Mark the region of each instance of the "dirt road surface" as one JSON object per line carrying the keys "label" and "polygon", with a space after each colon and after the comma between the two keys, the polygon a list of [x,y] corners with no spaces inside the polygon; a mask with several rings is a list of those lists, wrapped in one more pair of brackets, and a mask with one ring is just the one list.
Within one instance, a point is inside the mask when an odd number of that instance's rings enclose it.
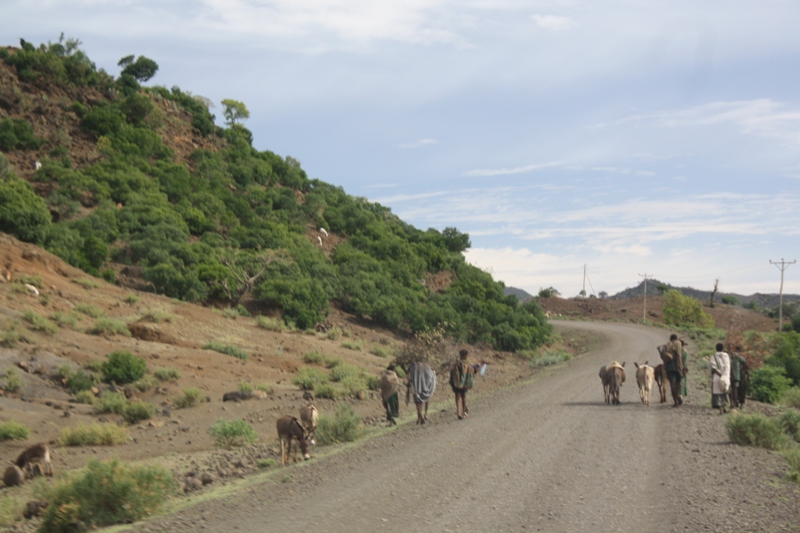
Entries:
{"label": "dirt road surface", "polygon": [[[786,463],[778,454],[729,444],[724,432],[724,417],[709,409],[705,392],[692,385],[706,376],[691,376],[687,404],[677,410],[656,400],[649,408],[640,404],[632,362],[654,361],[654,347],[666,340],[667,331],[628,324],[557,323],[558,327],[584,328],[601,333],[607,340],[592,352],[530,382],[479,398],[468,398],[469,418],[457,421],[452,402],[437,410],[424,427],[411,424],[318,461],[286,467],[268,481],[227,498],[204,502],[184,511],[135,526],[135,531],[240,531],[244,532],[505,531],[592,532],[599,531],[797,531],[800,496],[797,485],[784,481]],[[605,405],[597,372],[601,365],[615,359],[627,361],[628,377],[621,391],[622,406]]]}

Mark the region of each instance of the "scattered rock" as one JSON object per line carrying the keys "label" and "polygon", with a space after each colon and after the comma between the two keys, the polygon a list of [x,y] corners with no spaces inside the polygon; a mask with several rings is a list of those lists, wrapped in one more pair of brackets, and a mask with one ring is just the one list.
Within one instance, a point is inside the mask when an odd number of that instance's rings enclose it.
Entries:
{"label": "scattered rock", "polygon": [[200,479],[190,476],[185,478],[184,482],[183,493],[189,493],[200,489],[204,486]]}
{"label": "scattered rock", "polygon": [[204,472],[201,477],[201,481],[204,486],[210,484],[214,482],[214,478],[210,473],[206,472]]}
{"label": "scattered rock", "polygon": [[25,477],[21,469],[15,465],[10,465],[5,471],[3,477],[3,481],[5,485],[9,487],[21,485],[24,481]]}
{"label": "scattered rock", "polygon": [[34,500],[27,502],[25,509],[23,512],[23,516],[25,519],[29,519],[40,516],[42,512],[49,504],[49,502],[41,500]]}

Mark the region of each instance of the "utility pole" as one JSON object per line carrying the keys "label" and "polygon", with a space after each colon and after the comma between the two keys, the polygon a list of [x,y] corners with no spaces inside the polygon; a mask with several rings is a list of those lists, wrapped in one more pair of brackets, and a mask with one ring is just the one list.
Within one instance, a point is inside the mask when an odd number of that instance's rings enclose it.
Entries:
{"label": "utility pole", "polygon": [[581,293],[585,298],[586,294],[585,288],[586,282],[586,274],[587,266],[588,265],[584,264],[583,275],[583,282],[582,293]]}
{"label": "utility pole", "polygon": [[779,325],[778,332],[782,331],[782,296],[784,281],[784,273],[786,269],[790,265],[796,263],[796,259],[790,262],[785,261],[784,261],[783,257],[780,262],[769,260],[770,264],[776,265],[781,271],[781,280],[779,298]]}
{"label": "utility pole", "polygon": [[646,321],[646,304],[647,288],[647,284],[648,276],[645,272],[645,274],[638,274],[644,278],[644,296],[643,315],[643,322]]}

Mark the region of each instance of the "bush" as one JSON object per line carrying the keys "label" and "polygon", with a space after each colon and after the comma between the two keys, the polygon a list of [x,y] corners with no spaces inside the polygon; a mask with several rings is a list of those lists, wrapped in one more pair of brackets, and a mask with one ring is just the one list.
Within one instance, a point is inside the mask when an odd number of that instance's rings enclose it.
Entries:
{"label": "bush", "polygon": [[203,402],[204,398],[202,391],[195,387],[182,388],[183,395],[176,398],[174,401],[175,406],[179,409],[194,407]]}
{"label": "bush", "polygon": [[76,403],[85,404],[90,404],[90,405],[94,403],[95,397],[91,390],[83,390],[78,392],[75,396]]}
{"label": "bush", "polygon": [[92,459],[82,474],[64,480],[48,491],[46,498],[49,504],[44,513],[40,530],[44,533],[66,533],[118,524],[133,523],[157,512],[168,498],[177,491],[178,485],[169,471],[159,466],[127,466],[118,459],[102,462]]}
{"label": "bush", "polygon": [[255,390],[259,390],[267,394],[271,394],[272,390],[270,385],[266,383],[262,383],[255,386]]}
{"label": "bush", "polygon": [[57,325],[48,319],[43,317],[32,311],[28,311],[23,314],[23,319],[29,323],[29,328],[36,331],[39,331],[48,335],[54,335],[59,329]]}
{"label": "bush", "polygon": [[790,379],[786,377],[784,369],[770,365],[764,365],[750,373],[750,388],[751,396],[756,400],[769,403],[776,403],[786,391],[790,388],[792,383]]}
{"label": "bush", "polygon": [[93,318],[99,318],[104,316],[105,312],[99,308],[91,304],[85,303],[78,303],[74,308],[74,310],[81,313]]}
{"label": "bush", "polygon": [[320,369],[307,367],[303,367],[298,370],[296,375],[293,379],[293,383],[304,390],[315,390],[318,386],[328,382],[329,379],[326,373]]}
{"label": "bush", "polygon": [[29,429],[24,425],[18,422],[12,420],[0,424],[0,441],[13,440],[27,440],[30,434]]}
{"label": "bush", "polygon": [[124,411],[128,404],[128,401],[124,394],[117,392],[107,391],[104,392],[97,398],[93,401],[94,412],[100,414],[110,413],[115,414],[123,414]]}
{"label": "bush", "polygon": [[103,285],[100,282],[94,279],[85,277],[82,277],[77,279],[73,279],[72,282],[79,285],[88,290],[99,288]]}
{"label": "bush", "polygon": [[779,450],[785,448],[788,443],[788,439],[778,421],[759,414],[742,414],[738,413],[730,415],[726,421],[726,430],[731,441],[737,444],[765,448],[771,450]]}
{"label": "bush", "polygon": [[24,385],[23,380],[16,374],[16,369],[12,368],[8,368],[6,371],[4,388],[7,392],[15,393],[21,390]]}
{"label": "bush", "polygon": [[54,323],[61,327],[67,326],[72,329],[76,329],[78,320],[78,316],[73,313],[55,312],[50,318]]}
{"label": "bush", "polygon": [[338,398],[341,394],[339,390],[336,387],[329,383],[324,383],[316,386],[314,390],[315,397],[325,399],[334,399]]}
{"label": "bush", "polygon": [[363,374],[363,370],[359,367],[344,363],[340,363],[331,369],[330,377],[332,381],[339,382],[349,378],[358,378]]}
{"label": "bush", "polygon": [[358,340],[356,341],[345,341],[341,343],[342,347],[352,350],[357,351],[361,351],[364,345],[364,340]]}
{"label": "bush", "polygon": [[136,303],[140,300],[139,296],[134,293],[129,293],[123,300],[124,302],[128,304],[132,304]]}
{"label": "bush", "polygon": [[158,380],[163,381],[177,381],[180,377],[180,373],[177,369],[173,368],[160,368],[155,370],[153,374]]}
{"label": "bush", "polygon": [[265,316],[260,316],[256,318],[256,325],[261,328],[270,331],[276,332],[283,331],[287,329],[285,325],[282,320],[271,317]]}
{"label": "bush", "polygon": [[155,377],[149,375],[145,375],[140,379],[133,383],[133,385],[137,390],[141,392],[145,392],[155,387],[158,383]]}
{"label": "bush", "polygon": [[97,335],[112,334],[120,334],[128,337],[132,336],[126,324],[120,320],[109,318],[100,318],[87,331],[87,333]]}
{"label": "bush", "polygon": [[786,433],[791,436],[795,440],[800,442],[800,411],[793,409],[789,409],[780,414],[777,420]]}
{"label": "bush", "polygon": [[127,429],[113,424],[102,424],[96,423],[89,426],[83,424],[79,424],[73,428],[66,428],[62,431],[57,444],[64,446],[93,446],[97,445],[110,446],[123,444],[127,442],[129,438],[129,434]]}
{"label": "bush", "polygon": [[116,351],[108,355],[108,361],[104,362],[102,369],[105,381],[109,382],[113,381],[118,384],[123,384],[132,383],[138,380],[144,376],[146,372],[146,364],[145,360],[126,351]]}
{"label": "bush", "polygon": [[308,364],[317,364],[322,365],[326,362],[327,358],[316,350],[311,352],[306,353],[303,357],[303,361]]}
{"label": "bush", "polygon": [[335,416],[322,415],[319,420],[316,435],[318,442],[322,445],[326,445],[338,443],[352,442],[360,437],[362,433],[361,423],[362,419],[357,414],[351,405],[343,403],[336,407]]}
{"label": "bush", "polygon": [[797,483],[800,483],[800,447],[795,446],[785,451],[782,454],[789,464],[790,468],[790,471],[788,475],[789,479]]}
{"label": "bush", "polygon": [[239,381],[237,387],[239,391],[244,392],[251,392],[254,390],[254,386],[250,383],[245,381]]}
{"label": "bush", "polygon": [[370,348],[369,353],[370,353],[379,357],[384,358],[392,357],[395,352],[394,348],[390,346],[385,346],[375,345]]}
{"label": "bush", "polygon": [[141,320],[154,323],[165,322],[172,322],[174,318],[174,315],[167,311],[151,309],[144,313]]}
{"label": "bush", "polygon": [[357,376],[349,376],[341,380],[340,384],[343,392],[349,396],[354,396],[360,392],[367,390],[368,386],[365,379],[359,375]]}
{"label": "bush", "polygon": [[66,387],[74,394],[75,394],[81,391],[90,390],[98,380],[94,375],[86,373],[82,370],[78,370],[77,372],[68,376],[66,382]]}
{"label": "bush", "polygon": [[784,391],[780,401],[785,405],[796,409],[800,409],[800,388],[796,387],[793,387]]}
{"label": "bush", "polygon": [[530,365],[533,368],[539,368],[554,365],[571,359],[572,357],[569,353],[562,351],[558,351],[556,352],[547,352],[531,360]]}
{"label": "bush", "polygon": [[156,414],[157,410],[156,406],[148,402],[138,401],[128,403],[123,412],[123,419],[130,424],[133,424],[142,420],[150,419]]}
{"label": "bush", "polygon": [[258,437],[257,433],[244,419],[240,419],[228,421],[220,419],[209,430],[217,445],[223,447],[229,448],[235,446],[240,446],[254,442]]}
{"label": "bush", "polygon": [[722,303],[730,305],[739,305],[739,301],[737,297],[733,295],[726,295],[721,298]]}
{"label": "bush", "polygon": [[683,295],[680,291],[674,289],[668,291],[664,296],[663,314],[666,323],[677,326],[689,325],[704,328],[714,328],[714,321],[711,316],[703,311],[699,301],[688,296]]}
{"label": "bush", "polygon": [[249,360],[249,353],[234,345],[225,345],[215,341],[211,341],[202,347],[206,350],[211,350],[235,357],[242,360]]}

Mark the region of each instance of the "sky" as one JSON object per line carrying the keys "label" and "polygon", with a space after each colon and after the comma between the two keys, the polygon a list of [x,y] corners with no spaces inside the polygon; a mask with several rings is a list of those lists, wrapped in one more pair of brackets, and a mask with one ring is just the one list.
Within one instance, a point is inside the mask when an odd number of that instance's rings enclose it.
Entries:
{"label": "sky", "polygon": [[[782,270],[771,262],[800,260],[800,3],[795,0],[58,0],[3,0],[0,4],[0,44],[17,46],[20,36],[33,43],[56,41],[61,33],[82,40],[82,48],[99,67],[117,76],[119,59],[132,53],[154,59],[161,68],[148,85],[176,86],[217,103],[211,110],[222,125],[222,98],[243,101],[252,115],[244,124],[253,132],[255,148],[297,158],[309,175],[391,208],[398,217],[420,229],[455,227],[471,236],[466,259],[508,285],[533,293],[552,286],[564,296],[618,292],[647,278],[702,289],[743,294],[779,292]],[[784,293],[800,294],[800,262],[785,267]]]}

